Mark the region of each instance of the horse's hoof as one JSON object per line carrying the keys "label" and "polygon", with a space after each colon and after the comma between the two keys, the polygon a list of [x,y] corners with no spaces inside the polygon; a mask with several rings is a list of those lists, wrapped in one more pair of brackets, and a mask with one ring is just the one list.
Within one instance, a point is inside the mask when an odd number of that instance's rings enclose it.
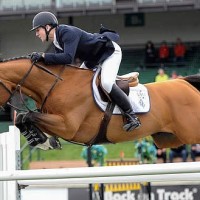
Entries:
{"label": "horse's hoof", "polygon": [[54,149],[62,149],[62,147],[60,141],[55,137],[50,137],[49,139],[49,143],[52,147]]}
{"label": "horse's hoof", "polygon": [[49,150],[58,149],[62,149],[61,145],[58,139],[54,137],[48,137],[46,141],[47,142],[41,143],[43,144],[38,144],[35,146],[33,147],[38,148],[44,150]]}

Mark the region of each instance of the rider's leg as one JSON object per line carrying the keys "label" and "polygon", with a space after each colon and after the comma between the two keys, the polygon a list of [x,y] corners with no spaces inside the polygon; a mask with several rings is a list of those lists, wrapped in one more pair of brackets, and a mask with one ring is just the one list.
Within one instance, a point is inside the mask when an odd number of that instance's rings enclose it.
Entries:
{"label": "rider's leg", "polygon": [[115,83],[117,74],[118,72],[121,61],[122,56],[121,49],[117,44],[113,42],[115,49],[114,53],[102,63],[101,68],[102,68],[101,77],[101,82],[102,86],[107,92],[110,96],[113,101],[122,109],[126,118],[127,122],[124,126],[124,130],[129,131],[133,130],[135,128],[139,127],[141,123],[140,122],[138,118],[135,114],[133,110],[129,100],[127,96]]}
{"label": "rider's leg", "polygon": [[110,96],[113,101],[119,106],[119,108],[123,110],[125,118],[126,118],[126,124],[124,124],[123,129],[126,131],[132,131],[134,129],[138,128],[141,124],[138,117],[135,114],[133,110],[129,100],[126,94],[115,84],[114,84],[110,93]]}

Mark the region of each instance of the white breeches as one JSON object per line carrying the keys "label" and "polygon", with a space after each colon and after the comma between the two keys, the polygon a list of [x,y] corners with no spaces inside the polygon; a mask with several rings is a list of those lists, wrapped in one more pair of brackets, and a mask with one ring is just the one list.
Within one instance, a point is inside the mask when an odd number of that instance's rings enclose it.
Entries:
{"label": "white breeches", "polygon": [[[116,43],[112,41],[113,44],[115,49],[112,55],[107,58],[103,63],[98,66],[101,67],[101,84],[104,89],[107,93],[110,93],[112,89],[113,84],[115,83],[117,74],[118,74],[119,68],[121,62],[122,56],[122,54],[120,46]],[[80,67],[81,68],[88,69],[83,62]]]}
{"label": "white breeches", "polygon": [[113,84],[115,83],[121,61],[122,58],[122,54],[120,46],[117,43],[113,42],[112,42],[114,46],[115,50],[111,56],[110,56],[100,65],[101,69],[101,83],[102,87],[106,90],[106,92],[110,93],[112,89]]}

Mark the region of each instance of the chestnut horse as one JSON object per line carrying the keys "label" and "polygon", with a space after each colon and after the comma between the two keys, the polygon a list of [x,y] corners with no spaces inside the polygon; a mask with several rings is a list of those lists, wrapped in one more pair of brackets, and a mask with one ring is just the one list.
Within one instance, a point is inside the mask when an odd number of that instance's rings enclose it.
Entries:
{"label": "chestnut horse", "polygon": [[[41,112],[34,112],[32,118],[32,122],[44,132],[50,135],[59,137],[65,140],[85,144],[90,144],[97,135],[102,118],[104,114],[97,106],[94,101],[91,88],[91,83],[94,72],[89,70],[85,70],[70,66],[46,66],[42,63],[33,64],[30,59],[24,58],[15,58],[0,63],[0,106],[4,106],[18,89],[24,94],[32,98],[37,104],[39,108],[42,106]],[[155,143],[159,148],[168,147],[176,147],[185,144],[189,144],[200,143],[200,85],[200,74],[183,78],[157,83],[149,83],[145,85],[148,90],[150,98],[150,111],[144,114],[138,114],[142,124],[140,128],[131,132],[126,132],[122,130],[123,123],[121,115],[113,115],[108,126],[106,138],[112,143],[117,143],[126,141],[130,141],[146,137],[152,135]]]}

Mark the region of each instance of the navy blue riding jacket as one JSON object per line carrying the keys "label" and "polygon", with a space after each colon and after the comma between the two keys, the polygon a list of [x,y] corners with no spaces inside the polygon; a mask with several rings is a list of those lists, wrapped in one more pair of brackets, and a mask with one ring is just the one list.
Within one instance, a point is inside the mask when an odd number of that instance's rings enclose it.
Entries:
{"label": "navy blue riding jacket", "polygon": [[112,32],[106,31],[101,34],[97,33],[92,34],[73,26],[65,25],[59,25],[56,29],[55,33],[58,43],[61,48],[55,47],[55,53],[45,53],[45,64],[69,64],[73,63],[75,57],[79,58],[87,63],[87,67],[91,68],[98,64],[102,62],[114,52],[114,47],[112,41],[118,42],[119,36],[116,32]]}

